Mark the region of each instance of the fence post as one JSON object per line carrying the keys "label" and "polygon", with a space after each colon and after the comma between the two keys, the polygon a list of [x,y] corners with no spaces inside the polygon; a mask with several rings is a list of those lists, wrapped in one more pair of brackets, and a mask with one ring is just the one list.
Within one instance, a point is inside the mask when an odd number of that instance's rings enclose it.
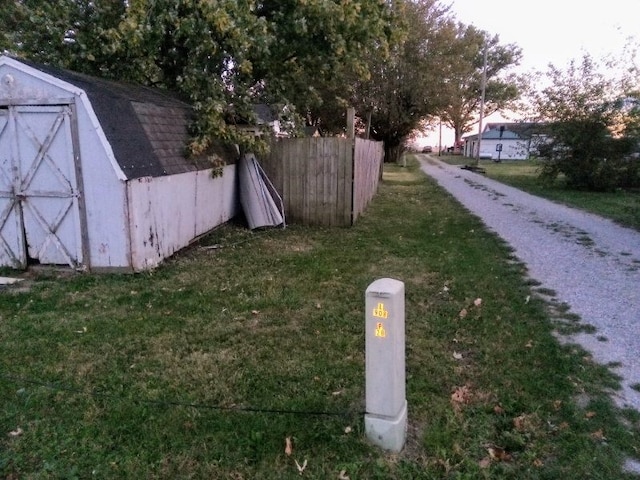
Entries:
{"label": "fence post", "polygon": [[351,107],[350,107],[348,108],[347,109],[347,119],[346,132],[347,138],[351,139],[355,138],[355,108]]}

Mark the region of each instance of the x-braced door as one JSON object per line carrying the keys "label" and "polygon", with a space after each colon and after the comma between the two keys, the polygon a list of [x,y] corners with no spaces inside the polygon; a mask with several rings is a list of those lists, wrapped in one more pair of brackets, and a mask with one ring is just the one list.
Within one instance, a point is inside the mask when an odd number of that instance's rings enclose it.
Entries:
{"label": "x-braced door", "polygon": [[80,195],[72,134],[75,128],[72,105],[9,105],[0,107],[0,265],[25,269],[28,263],[67,265],[76,268],[82,266],[83,256],[79,201]]}

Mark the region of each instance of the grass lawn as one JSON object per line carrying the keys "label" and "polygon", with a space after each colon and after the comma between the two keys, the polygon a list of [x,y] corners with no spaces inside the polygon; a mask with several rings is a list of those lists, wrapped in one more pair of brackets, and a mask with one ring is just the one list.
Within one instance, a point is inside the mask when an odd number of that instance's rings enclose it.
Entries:
{"label": "grass lawn", "polygon": [[[538,180],[538,173],[539,161],[534,160],[520,161],[505,161],[498,163],[488,160],[480,160],[479,166],[485,170],[488,177],[539,196],[585,210],[611,219],[622,225],[640,230],[640,190],[620,190],[613,192],[592,192],[569,189],[564,186],[561,178],[551,185],[545,184]],[[472,159],[450,155],[440,157],[443,161],[456,165],[463,165]]]}
{"label": "grass lawn", "polygon": [[[302,478],[323,479],[636,479],[620,470],[626,456],[639,456],[640,414],[614,409],[606,392],[618,384],[606,368],[597,366],[578,346],[560,346],[553,332],[559,321],[547,317],[547,303],[502,242],[421,173],[412,159],[407,168],[387,166],[379,194],[353,229],[295,227],[251,233],[240,225],[226,225],[152,272],[132,275],[74,275],[45,270],[29,274],[30,290],[0,290],[0,478],[211,479],[287,479]],[[364,435],[364,293],[367,286],[381,276],[405,281],[406,301],[408,440],[401,454],[389,454],[369,445]],[[563,323],[576,321],[568,311]],[[284,451],[287,437],[292,449]]]}

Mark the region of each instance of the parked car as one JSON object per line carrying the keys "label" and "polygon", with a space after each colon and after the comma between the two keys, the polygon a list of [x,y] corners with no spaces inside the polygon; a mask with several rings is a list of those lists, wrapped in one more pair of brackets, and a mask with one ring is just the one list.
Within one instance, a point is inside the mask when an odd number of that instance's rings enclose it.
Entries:
{"label": "parked car", "polygon": [[430,146],[426,146],[422,149],[422,153],[431,153],[433,152],[433,148]]}

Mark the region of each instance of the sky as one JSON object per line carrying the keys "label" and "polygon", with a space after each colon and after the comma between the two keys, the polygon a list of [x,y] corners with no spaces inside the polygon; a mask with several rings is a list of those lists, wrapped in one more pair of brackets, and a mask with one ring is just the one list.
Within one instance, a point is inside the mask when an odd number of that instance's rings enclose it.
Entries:
{"label": "sky", "polygon": [[[546,71],[549,62],[558,67],[564,67],[573,59],[580,60],[584,53],[588,53],[597,60],[611,54],[617,56],[621,54],[630,36],[636,44],[640,42],[640,0],[607,0],[603,1],[573,0],[537,0],[532,2],[499,0],[442,0],[442,5],[450,5],[452,14],[460,21],[499,36],[501,45],[515,43],[522,49],[523,57],[521,63],[514,71],[521,73],[536,71]],[[420,143],[437,147],[439,138],[438,132],[434,132]],[[442,138],[442,145],[452,145],[453,133],[444,128]],[[500,121],[499,117],[486,120]]]}
{"label": "sky", "polygon": [[609,53],[620,54],[630,35],[640,40],[640,0],[607,0],[603,1],[567,0],[537,0],[533,2],[486,0],[445,0],[442,4],[451,5],[451,10],[457,19],[466,24],[471,24],[490,33],[499,35],[501,43],[515,43],[523,49],[522,69],[526,71],[532,69],[546,70],[546,66],[550,62],[557,66],[564,66],[572,59],[580,59],[585,51],[598,60]]}

